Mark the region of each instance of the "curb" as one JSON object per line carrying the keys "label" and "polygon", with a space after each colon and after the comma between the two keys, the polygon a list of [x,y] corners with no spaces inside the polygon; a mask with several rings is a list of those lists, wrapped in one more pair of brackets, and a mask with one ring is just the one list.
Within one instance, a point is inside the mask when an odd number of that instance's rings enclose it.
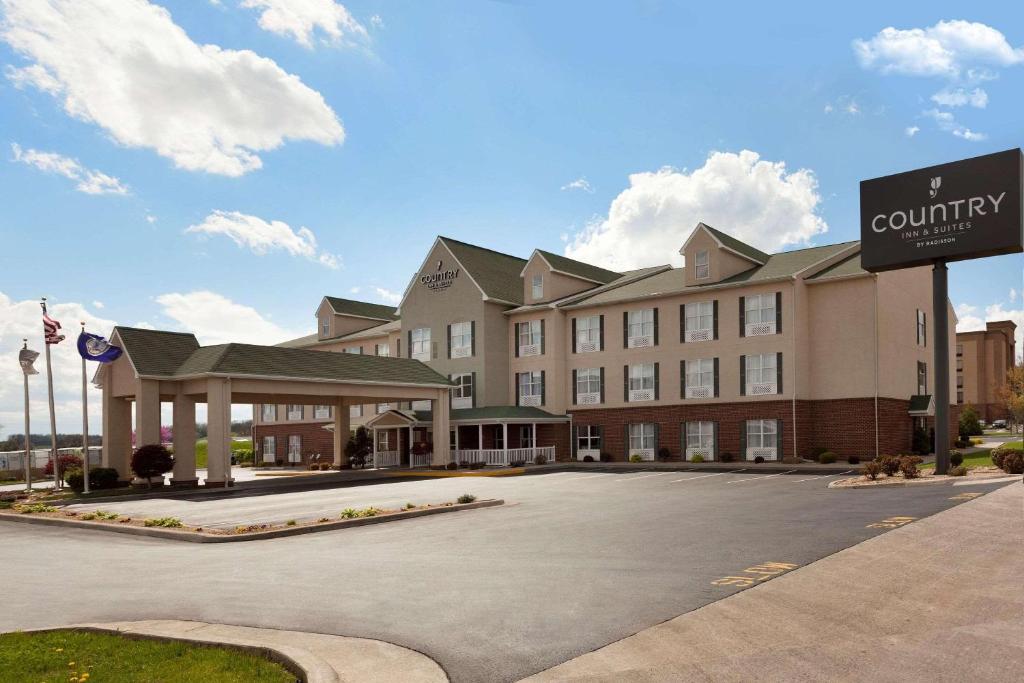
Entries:
{"label": "curb", "polygon": [[264,540],[384,523],[425,516],[504,505],[504,499],[489,499],[470,503],[411,510],[375,517],[338,520],[305,526],[287,527],[238,535],[213,535],[155,527],[141,527],[79,520],[71,518],[43,517],[30,514],[0,512],[0,521],[4,521],[49,526],[66,527],[150,537],[182,542],[201,543],[225,543]]}
{"label": "curb", "polygon": [[513,476],[521,475],[526,473],[526,469],[522,467],[517,468],[507,468],[499,470],[486,470],[484,469],[472,470],[397,470],[392,472],[392,476],[396,477],[437,478],[470,477],[490,477]]}
{"label": "curb", "polygon": [[1003,481],[1010,481],[1003,476],[996,476],[979,478],[975,477],[972,482],[971,477],[948,477],[944,479],[921,478],[909,481],[902,480],[881,484],[872,484],[865,481],[856,484],[841,486],[837,485],[844,480],[838,480],[828,483],[828,489],[852,489],[875,488],[898,487],[947,484],[955,485],[999,483]]}

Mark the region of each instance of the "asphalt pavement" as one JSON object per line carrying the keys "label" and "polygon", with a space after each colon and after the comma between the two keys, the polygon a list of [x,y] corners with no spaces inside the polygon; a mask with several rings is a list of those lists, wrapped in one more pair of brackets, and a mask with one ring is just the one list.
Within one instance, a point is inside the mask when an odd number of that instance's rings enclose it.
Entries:
{"label": "asphalt pavement", "polygon": [[[76,622],[173,618],[373,638],[415,649],[435,659],[454,681],[512,681],[540,671],[747,588],[722,579],[768,563],[803,566],[855,544],[958,504],[955,495],[990,491],[1001,485],[886,487],[855,490],[827,490],[831,476],[638,471],[633,473],[562,472],[524,477],[443,479],[366,485],[355,488],[198,501],[140,501],[127,504],[171,503],[183,506],[179,516],[219,515],[225,520],[280,505],[273,515],[385,504],[389,501],[438,502],[465,493],[506,499],[502,507],[289,538],[227,545],[204,545],[14,524],[0,524],[0,558],[9,590],[0,617],[0,630],[61,625]],[[784,633],[766,633],[764,637],[785,640]]]}

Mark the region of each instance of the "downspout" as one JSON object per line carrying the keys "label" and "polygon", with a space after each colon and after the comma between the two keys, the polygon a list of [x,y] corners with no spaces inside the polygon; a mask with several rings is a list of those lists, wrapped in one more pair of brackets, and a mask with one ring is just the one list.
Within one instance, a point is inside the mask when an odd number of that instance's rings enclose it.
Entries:
{"label": "downspout", "polygon": [[874,293],[874,406],[875,455],[876,460],[880,455],[879,414],[879,330],[878,317],[879,313],[878,294],[878,275],[873,275]]}
{"label": "downspout", "polygon": [[791,403],[793,443],[794,447],[794,459],[798,461],[800,458],[798,450],[797,431],[797,380],[798,376],[797,363],[797,342],[799,333],[798,324],[798,312],[797,300],[798,280],[794,277],[793,286],[793,329],[794,333],[793,344],[793,362],[789,363],[793,370],[793,397]]}

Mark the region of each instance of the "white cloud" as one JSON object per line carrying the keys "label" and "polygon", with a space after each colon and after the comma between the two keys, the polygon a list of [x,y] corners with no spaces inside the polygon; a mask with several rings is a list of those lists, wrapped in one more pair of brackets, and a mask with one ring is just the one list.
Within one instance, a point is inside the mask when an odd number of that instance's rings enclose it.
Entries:
{"label": "white cloud", "polygon": [[145,219],[149,224],[154,224],[158,221],[157,217],[150,214],[146,214]]}
{"label": "white cloud", "polygon": [[[41,310],[37,299],[15,301],[0,291],[0,358],[6,359],[0,366],[0,434],[23,433],[23,375],[16,359],[23,338],[27,338],[29,348],[41,354],[35,365],[40,374],[29,377],[31,402],[30,409],[32,433],[49,433],[49,417],[47,400],[45,350],[42,338]],[[92,313],[82,303],[58,302],[50,299],[49,314],[63,324],[62,332],[68,337],[59,344],[51,346],[55,409],[58,433],[77,433],[81,432],[81,360],[75,345],[80,321],[85,321],[87,331],[108,336],[115,323]],[[101,433],[101,393],[89,384],[90,429],[92,433]],[[87,376],[90,380],[96,365],[89,363]]]}
{"label": "white cloud", "polygon": [[379,14],[375,14],[370,17],[370,24],[376,28],[380,29],[385,27],[384,21]]}
{"label": "white cloud", "polygon": [[564,185],[559,188],[563,191],[574,190],[580,190],[592,194],[594,190],[590,183],[583,176]]}
{"label": "white cloud", "polygon": [[157,329],[154,324],[144,321],[140,321],[131,326],[133,327],[141,329],[153,330]]}
{"label": "white cloud", "polygon": [[682,263],[678,251],[698,222],[705,222],[759,248],[771,251],[790,245],[806,244],[815,236],[827,231],[827,225],[817,212],[821,199],[815,174],[806,168],[788,172],[784,162],[763,161],[756,152],[744,150],[739,153],[713,152],[702,167],[690,172],[668,168],[630,175],[630,186],[613,199],[606,218],[598,219],[576,234],[564,250],[568,256],[614,269],[626,269],[671,262]]}
{"label": "white cloud", "polygon": [[1005,67],[1024,62],[1024,48],[1013,48],[999,30],[981,23],[953,20],[939,22],[933,26],[925,28],[899,29],[887,27],[868,40],[858,39],[853,41],[854,51],[863,68],[875,69],[884,74],[900,74],[916,76],[938,76],[950,78],[976,77],[984,73],[985,67]]}
{"label": "white cloud", "polygon": [[988,103],[988,95],[986,91],[980,88],[976,88],[970,91],[963,88],[944,88],[944,89],[932,95],[930,99],[941,106],[950,107],[957,107],[969,105],[976,108],[985,108]]}
{"label": "white cloud", "polygon": [[361,291],[361,287],[359,286],[354,286],[350,288],[349,292],[354,295],[359,293]]}
{"label": "white cloud", "polygon": [[365,41],[368,37],[367,31],[351,14],[343,5],[332,0],[243,0],[240,6],[252,9],[263,10],[258,21],[260,27],[267,31],[291,38],[305,47],[312,47],[314,34],[324,36],[326,42],[337,44]]}
{"label": "white cloud", "polygon": [[193,332],[202,345],[227,343],[232,342],[271,345],[300,336],[304,333],[286,329],[269,320],[253,308],[235,302],[217,293],[201,290],[184,293],[168,293],[157,296],[156,301],[162,308],[162,313],[176,323],[182,331]]}
{"label": "white cloud", "polygon": [[22,149],[17,143],[12,143],[13,160],[33,167],[44,172],[60,175],[76,182],[76,190],[88,194],[111,194],[126,195],[130,190],[117,178],[82,166],[77,160],[51,152],[43,152],[32,149]]}
{"label": "white cloud", "polygon": [[937,109],[930,109],[922,112],[923,115],[934,120],[939,129],[951,133],[955,136],[971,141],[981,141],[987,138],[986,134],[973,131],[965,126],[957,122],[953,114],[949,112],[941,111]]}
{"label": "white cloud", "polygon": [[1018,294],[1017,290],[1015,288],[1011,288],[1009,291],[1009,297],[1010,303],[1015,303],[1017,298]]}
{"label": "white cloud", "polygon": [[238,176],[263,166],[257,152],[275,149],[288,140],[309,140],[326,145],[340,144],[345,137],[341,122],[320,94],[272,61],[247,50],[233,50],[195,43],[172,19],[169,11],[143,0],[48,0],[0,0],[7,16],[0,28],[0,37],[33,64],[7,73],[17,85],[31,84],[62,99],[67,115],[101,126],[116,142],[129,147],[151,148],[183,169]]}
{"label": "white cloud", "polygon": [[402,300],[402,294],[398,292],[393,291],[380,287],[375,287],[374,289],[378,298],[385,303],[393,305],[397,305]]}
{"label": "white cloud", "polygon": [[261,218],[235,211],[215,210],[200,223],[189,227],[184,232],[207,236],[214,235],[226,235],[239,246],[249,248],[254,254],[263,255],[273,250],[282,250],[293,256],[301,256],[333,269],[340,268],[340,258],[335,255],[319,250],[315,234],[305,226],[294,230],[285,222],[273,220],[269,222]]}
{"label": "white cloud", "polygon": [[104,304],[100,301],[97,300],[92,302],[92,306],[97,309],[102,309],[104,308]]}
{"label": "white cloud", "polygon": [[921,129],[917,126],[909,126],[904,129],[905,136],[912,137],[917,134]]}

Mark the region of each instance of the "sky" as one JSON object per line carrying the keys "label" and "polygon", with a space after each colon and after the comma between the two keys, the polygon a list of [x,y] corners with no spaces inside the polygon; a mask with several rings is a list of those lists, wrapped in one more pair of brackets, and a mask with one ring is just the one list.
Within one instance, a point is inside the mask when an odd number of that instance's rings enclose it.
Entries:
{"label": "sky", "polygon": [[[115,324],[194,331],[202,343],[234,341],[270,344],[315,331],[314,310],[324,294],[395,304],[439,233],[523,257],[539,247],[619,270],[669,262],[699,220],[772,252],[859,238],[859,180],[1021,146],[1024,128],[1024,6],[1003,2],[743,3],[634,2],[400,2],[310,0],[0,0],[0,358],[0,436],[22,431],[22,381],[15,354],[24,336],[42,352],[38,299],[45,295],[70,338],[53,349],[58,432],[80,431],[80,364],[72,343],[80,321],[105,336]],[[963,331],[1009,317],[1024,329],[1022,258],[1018,254],[952,264],[949,290]],[[43,367],[33,380],[33,432],[48,432]],[[90,392],[92,432],[99,432],[99,392]]]}

